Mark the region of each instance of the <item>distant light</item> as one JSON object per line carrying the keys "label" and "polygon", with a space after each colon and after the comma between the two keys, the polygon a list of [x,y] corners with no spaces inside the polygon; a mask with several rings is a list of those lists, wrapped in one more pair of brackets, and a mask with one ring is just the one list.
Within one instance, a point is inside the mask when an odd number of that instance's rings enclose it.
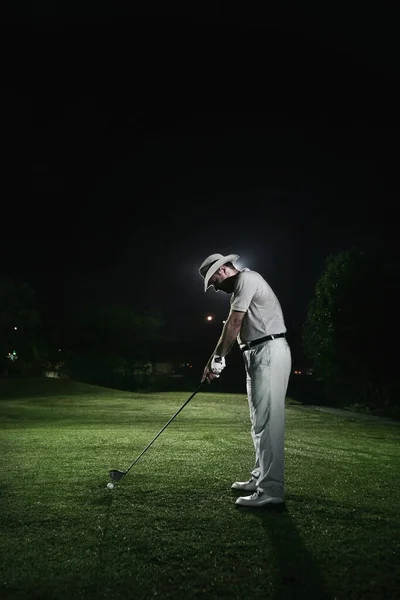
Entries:
{"label": "distant light", "polygon": [[14,330],[17,330],[17,327],[15,325]]}
{"label": "distant light", "polygon": [[212,321],[213,319],[214,318],[210,315],[209,314],[206,318],[207,321]]}

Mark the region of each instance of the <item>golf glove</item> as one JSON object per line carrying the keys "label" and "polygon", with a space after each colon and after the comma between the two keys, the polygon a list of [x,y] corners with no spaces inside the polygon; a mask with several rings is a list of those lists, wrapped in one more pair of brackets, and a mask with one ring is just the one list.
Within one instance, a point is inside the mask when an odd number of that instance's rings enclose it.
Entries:
{"label": "golf glove", "polygon": [[217,355],[214,355],[211,362],[211,370],[218,378],[225,367],[226,365],[225,358],[221,356]]}

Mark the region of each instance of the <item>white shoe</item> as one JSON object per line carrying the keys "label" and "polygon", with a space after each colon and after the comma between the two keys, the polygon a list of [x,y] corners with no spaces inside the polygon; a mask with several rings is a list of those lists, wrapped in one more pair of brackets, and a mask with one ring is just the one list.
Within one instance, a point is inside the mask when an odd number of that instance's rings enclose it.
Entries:
{"label": "white shoe", "polygon": [[248,481],[242,482],[234,482],[231,487],[231,489],[241,491],[246,491],[253,492],[257,491],[257,479],[252,476]]}
{"label": "white shoe", "polygon": [[237,505],[253,507],[260,507],[269,504],[281,504],[285,501],[281,498],[277,497],[272,497],[260,491],[256,491],[254,494],[247,496],[238,498],[235,503]]}

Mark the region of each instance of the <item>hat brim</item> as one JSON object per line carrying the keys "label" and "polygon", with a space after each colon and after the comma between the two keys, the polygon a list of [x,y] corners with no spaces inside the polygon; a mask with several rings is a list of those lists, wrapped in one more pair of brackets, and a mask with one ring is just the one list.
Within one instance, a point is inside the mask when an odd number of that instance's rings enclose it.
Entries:
{"label": "hat brim", "polygon": [[207,291],[208,287],[210,287],[209,280],[216,271],[223,265],[229,262],[233,263],[238,260],[239,256],[235,254],[230,254],[218,260],[211,265],[204,278],[204,291]]}

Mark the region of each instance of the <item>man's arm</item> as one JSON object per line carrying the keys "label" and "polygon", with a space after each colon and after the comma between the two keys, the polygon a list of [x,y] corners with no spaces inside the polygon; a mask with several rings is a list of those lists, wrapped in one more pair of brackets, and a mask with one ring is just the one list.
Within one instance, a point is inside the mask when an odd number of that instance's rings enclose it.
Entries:
{"label": "man's arm", "polygon": [[211,370],[211,363],[212,359],[215,354],[224,357],[228,354],[237,338],[240,331],[245,312],[239,311],[231,311],[222,331],[220,338],[214,351],[208,361],[203,373],[202,381],[206,380],[209,384],[216,376]]}
{"label": "man's arm", "polygon": [[245,312],[231,311],[231,312],[223,328],[220,338],[214,351],[213,355],[216,354],[224,357],[228,354],[237,338],[240,331]]}

